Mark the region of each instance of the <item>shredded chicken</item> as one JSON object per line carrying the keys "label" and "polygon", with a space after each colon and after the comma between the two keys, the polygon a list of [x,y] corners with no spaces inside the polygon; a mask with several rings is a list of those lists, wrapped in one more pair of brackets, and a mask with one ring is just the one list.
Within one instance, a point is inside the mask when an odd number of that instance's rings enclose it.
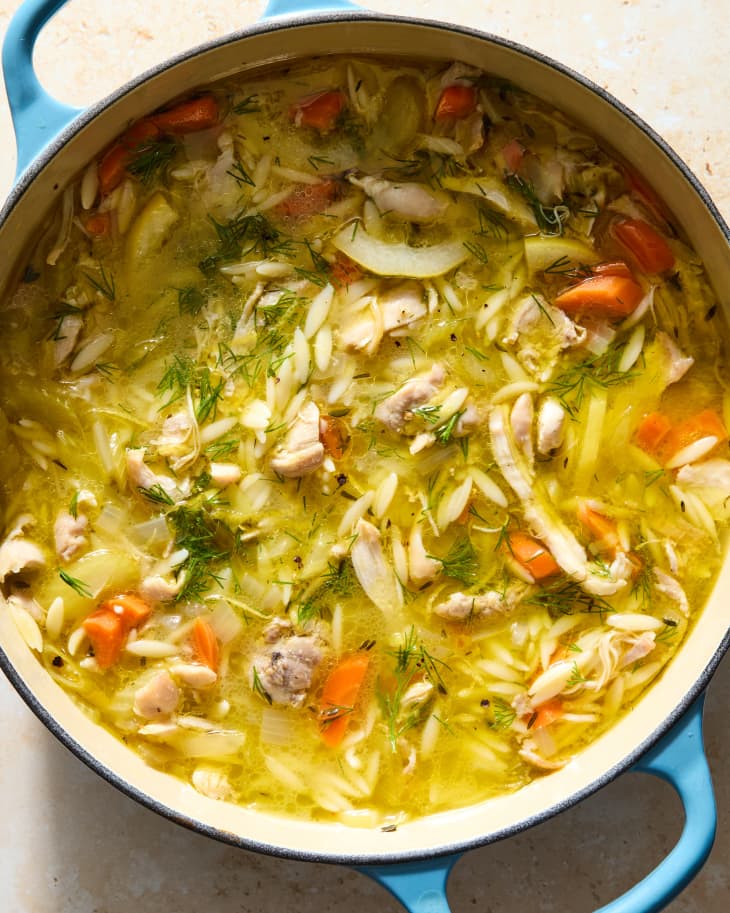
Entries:
{"label": "shredded chicken", "polygon": [[34,543],[23,537],[23,529],[32,522],[30,517],[24,516],[18,520],[6,539],[0,547],[0,583],[13,576],[25,576],[43,570],[46,566],[46,559],[40,548]]}
{"label": "shredded chicken", "polygon": [[426,185],[413,182],[397,183],[373,176],[364,176],[360,178],[351,175],[349,179],[351,183],[360,188],[371,198],[380,212],[395,215],[413,222],[431,222],[443,216],[448,206],[447,201],[436,196]]}
{"label": "shredded chicken", "polygon": [[668,371],[667,378],[667,384],[670,385],[680,380],[694,364],[694,358],[689,356],[684,356],[679,348],[671,337],[663,331],[656,332],[655,340],[661,345],[666,358]]}
{"label": "shredded chicken", "polygon": [[282,624],[279,630],[279,636],[271,640],[272,632],[265,636],[265,645],[253,657],[251,668],[251,677],[254,687],[261,687],[274,703],[300,707],[304,704],[316,670],[325,656],[323,641],[317,635],[295,635]]}
{"label": "shredded chicken", "polygon": [[54,537],[57,556],[66,563],[87,547],[88,543],[87,533],[88,519],[84,514],[78,511],[75,517],[67,511],[62,511],[57,515],[54,526]]}
{"label": "shredded chicken", "polygon": [[210,467],[210,474],[212,483],[218,487],[223,488],[236,483],[242,478],[242,470],[237,464],[229,463],[211,462]]}
{"label": "shredded chicken", "polygon": [[177,596],[181,589],[184,581],[182,575],[179,580],[171,580],[164,576],[158,574],[145,577],[141,582],[138,589],[141,596],[145,599],[152,602],[161,602],[168,601]]}
{"label": "shredded chicken", "polygon": [[421,526],[416,522],[411,531],[408,544],[408,556],[409,578],[414,585],[419,587],[432,580],[440,573],[442,566],[440,562],[428,556],[423,544]]}
{"label": "shredded chicken", "polygon": [[216,682],[218,677],[216,672],[205,665],[198,663],[176,663],[170,667],[170,673],[185,684],[192,688],[196,689],[208,687],[212,685]]}
{"label": "shredded chicken", "polygon": [[179,690],[168,672],[162,671],[154,676],[147,684],[136,691],[134,703],[134,712],[145,719],[158,719],[171,715],[177,708],[180,697]]}
{"label": "shredded chicken", "polygon": [[537,381],[544,382],[551,378],[557,365],[560,353],[565,350],[584,344],[586,337],[586,330],[576,324],[561,310],[552,306],[540,296],[529,295],[519,301],[512,317],[509,330],[502,340],[504,344],[515,348],[518,360]]}
{"label": "shredded chicken", "polygon": [[565,425],[567,417],[565,410],[556,398],[548,396],[543,399],[538,410],[537,427],[537,450],[540,455],[546,456],[550,455],[562,445],[565,433]]}
{"label": "shredded chicken", "polygon": [[422,286],[414,281],[410,281],[399,284],[378,297],[378,305],[381,311],[383,331],[387,333],[393,330],[409,326],[426,316],[427,310]]}
{"label": "shredded chicken", "polygon": [[440,364],[434,364],[427,374],[418,375],[405,382],[396,392],[379,403],[375,410],[375,417],[391,430],[402,433],[406,424],[412,417],[412,410],[426,403],[437,391],[445,379],[445,370]]}
{"label": "shredded chicken", "polygon": [[508,614],[517,607],[527,591],[527,587],[519,585],[507,588],[504,592],[490,591],[478,594],[466,594],[459,591],[451,594],[445,601],[437,604],[433,610],[436,615],[450,621],[462,621],[472,618],[492,618]]}
{"label": "shredded chicken", "polygon": [[366,594],[387,616],[400,606],[402,598],[394,570],[386,559],[383,552],[380,533],[374,525],[363,519],[359,519],[356,529],[357,537],[352,547],[351,556],[354,571]]}
{"label": "shredded chicken", "polygon": [[689,617],[689,605],[687,597],[682,587],[676,579],[659,568],[654,566],[653,573],[655,580],[654,585],[658,591],[666,595],[678,605],[683,615]]}
{"label": "shredded chicken", "polygon": [[167,476],[155,474],[144,462],[145,450],[141,449],[127,449],[126,454],[126,461],[127,477],[133,488],[138,489],[152,489],[160,486],[173,500],[178,493],[175,481]]}
{"label": "shredded chicken", "polygon": [[271,460],[271,467],[278,474],[286,478],[297,478],[310,474],[320,467],[324,459],[324,447],[320,440],[320,410],[311,400],[302,407],[289,431],[284,445],[277,450]]}

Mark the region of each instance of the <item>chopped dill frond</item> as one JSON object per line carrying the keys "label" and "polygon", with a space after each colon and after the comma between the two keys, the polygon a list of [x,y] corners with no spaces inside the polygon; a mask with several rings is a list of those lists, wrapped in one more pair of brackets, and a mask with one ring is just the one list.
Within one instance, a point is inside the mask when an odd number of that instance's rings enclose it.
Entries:
{"label": "chopped dill frond", "polygon": [[78,504],[80,493],[79,489],[74,493],[71,499],[69,507],[69,513],[75,520],[78,516]]}
{"label": "chopped dill frond", "polygon": [[138,491],[148,500],[154,503],[172,506],[172,505],[176,504],[167,491],[158,483],[148,488],[138,487]]}
{"label": "chopped dill frond", "polygon": [[235,103],[232,107],[233,112],[238,115],[242,115],[254,113],[258,113],[262,110],[258,101],[259,97],[256,93],[247,96],[239,102]]}
{"label": "chopped dill frond", "polygon": [[465,241],[463,243],[464,248],[473,256],[483,264],[488,264],[489,258],[487,253],[479,242]]}
{"label": "chopped dill frond", "polygon": [[413,409],[413,414],[422,418],[430,424],[438,424],[441,405],[431,405],[427,404]]}
{"label": "chopped dill frond", "polygon": [[197,316],[205,305],[205,298],[201,291],[194,287],[185,287],[177,289],[178,295],[178,307],[180,315],[187,314],[193,316]]}
{"label": "chopped dill frond", "polygon": [[606,600],[599,596],[592,595],[584,591],[576,581],[558,579],[525,598],[524,604],[537,606],[548,610],[552,616],[563,614],[568,615],[578,613],[588,613],[609,614],[614,610]]}
{"label": "chopped dill frond", "polygon": [[476,582],[479,565],[477,554],[468,536],[463,536],[455,541],[448,553],[443,559],[433,555],[427,557],[441,562],[444,574],[458,580],[466,585],[470,585]]}
{"label": "chopped dill frond", "polygon": [[[116,292],[115,282],[112,274],[107,275],[104,266],[101,264],[99,268],[100,274],[99,278],[88,272],[84,272],[83,274],[89,283],[104,297],[111,302],[115,302]],[[77,313],[80,309],[75,309]],[[67,308],[72,307],[67,305]]]}
{"label": "chopped dill frond", "polygon": [[229,169],[226,173],[235,180],[239,187],[245,185],[255,187],[255,183],[249,174],[245,170],[240,162],[236,161],[230,170]]}
{"label": "chopped dill frond", "polygon": [[448,444],[451,440],[456,426],[460,418],[464,414],[465,410],[459,410],[444,424],[435,430],[435,436],[437,441],[442,444]]}
{"label": "chopped dill frond", "polygon": [[257,670],[255,666],[252,666],[252,691],[258,695],[270,705],[272,704],[272,697],[264,687]]}
{"label": "chopped dill frond", "polygon": [[177,142],[168,138],[145,142],[135,149],[131,159],[126,166],[126,170],[137,178],[146,186],[152,183],[170,163],[176,154],[178,146]]}
{"label": "chopped dill frond", "polygon": [[573,661],[571,675],[565,686],[568,687],[572,687],[589,681],[581,674],[576,661]]}
{"label": "chopped dill frond", "polygon": [[507,175],[506,182],[509,187],[521,194],[534,214],[538,227],[543,234],[552,235],[563,235],[564,225],[571,213],[569,207],[562,202],[553,206],[547,206],[540,201],[531,183],[517,175]]}
{"label": "chopped dill frond", "polygon": [[213,460],[219,460],[235,451],[239,445],[239,440],[230,438],[221,440],[214,441],[205,448],[205,453]]}
{"label": "chopped dill frond", "polygon": [[83,581],[71,575],[66,571],[60,568],[57,573],[62,581],[79,595],[85,598],[91,598],[93,594],[88,585]]}
{"label": "chopped dill frond", "polygon": [[571,416],[575,416],[580,410],[591,387],[602,389],[623,384],[635,377],[637,373],[630,371],[618,371],[618,365],[624,346],[610,346],[603,354],[586,359],[573,365],[549,383],[548,392],[554,393]]}
{"label": "chopped dill frond", "polygon": [[493,728],[500,730],[505,730],[510,728],[514,722],[517,715],[515,710],[502,698],[496,697],[491,700],[490,705],[494,716]]}

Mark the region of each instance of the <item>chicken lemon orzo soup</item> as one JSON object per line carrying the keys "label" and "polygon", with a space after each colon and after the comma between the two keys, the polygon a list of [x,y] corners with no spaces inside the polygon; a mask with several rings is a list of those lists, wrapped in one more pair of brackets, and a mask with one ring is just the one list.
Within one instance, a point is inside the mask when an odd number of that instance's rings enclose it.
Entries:
{"label": "chicken lemon orzo soup", "polygon": [[628,708],[662,671],[683,640],[718,571],[728,517],[728,398],[720,316],[701,266],[650,187],[565,117],[518,89],[461,63],[408,66],[369,59],[330,59],[219,85],[135,122],[70,187],[15,292],[4,304],[0,381],[4,533],[0,569],[9,614],[51,675],[94,718],[154,766],[183,778],[205,795],[291,814],[389,828],[404,819],[509,792],[562,766]]}

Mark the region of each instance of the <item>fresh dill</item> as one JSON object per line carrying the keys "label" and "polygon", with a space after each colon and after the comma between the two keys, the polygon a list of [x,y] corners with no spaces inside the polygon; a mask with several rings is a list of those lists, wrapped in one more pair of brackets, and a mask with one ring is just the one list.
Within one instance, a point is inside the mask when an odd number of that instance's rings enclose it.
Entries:
{"label": "fresh dill", "polygon": [[230,559],[236,544],[236,538],[232,531],[221,521],[215,518],[210,512],[211,502],[197,499],[199,506],[180,505],[168,512],[166,516],[175,533],[175,548],[186,551],[187,557],[175,568],[183,573],[183,585],[176,597],[176,601],[189,600],[199,598],[206,593],[214,582],[221,583],[213,567],[218,563]]}
{"label": "fresh dill", "polygon": [[146,186],[152,183],[170,163],[176,154],[178,147],[177,142],[168,138],[141,143],[135,150],[125,169],[137,178]]}
{"label": "fresh dill", "polygon": [[168,398],[161,408],[166,408],[186,395],[189,389],[197,394],[197,402],[195,413],[198,422],[203,422],[216,415],[217,407],[225,386],[225,378],[213,379],[210,369],[206,366],[197,366],[190,356],[175,354],[172,361],[167,365],[164,373],[157,387],[158,394],[168,394]]}
{"label": "fresh dill", "polygon": [[656,483],[665,476],[665,470],[662,468],[652,471],[644,471],[644,483],[647,488]]}
{"label": "fresh dill", "polygon": [[443,571],[448,576],[460,581],[466,585],[471,585],[476,582],[479,565],[477,554],[469,537],[463,536],[455,541],[444,559],[431,554],[427,557],[441,562]]}
{"label": "fresh dill", "polygon": [[202,262],[201,267],[204,272],[217,266],[217,262],[233,260],[254,253],[265,259],[270,257],[289,256],[293,255],[293,242],[278,229],[261,213],[251,215],[240,213],[227,221],[219,222],[212,215],[207,216],[215,230],[218,240],[218,249],[216,253]]}
{"label": "fresh dill", "polygon": [[84,276],[91,285],[95,289],[104,297],[111,302],[114,302],[116,297],[116,289],[113,275],[107,274],[103,265],[99,265],[100,277],[97,277],[88,272],[84,272]]}
{"label": "fresh dill", "polygon": [[432,684],[435,690],[443,694],[448,693],[442,677],[442,670],[448,670],[448,666],[430,653],[416,634],[415,627],[411,626],[403,636],[401,644],[396,650],[388,653],[395,661],[393,672],[393,684],[386,688],[381,683],[378,690],[378,697],[386,722],[391,749],[396,750],[398,740],[403,733],[421,723],[427,714],[430,700],[421,701],[404,708],[403,701],[405,695],[412,683],[423,677]]}
{"label": "fresh dill", "polygon": [[308,161],[312,167],[315,171],[319,170],[319,165],[325,165],[334,166],[335,164],[333,161],[323,156],[313,155],[308,156]]}
{"label": "fresh dill", "polygon": [[158,483],[148,488],[138,486],[138,490],[145,498],[153,503],[172,506],[176,504],[167,491]]}
{"label": "fresh dill", "polygon": [[80,493],[79,489],[74,493],[71,499],[69,507],[69,513],[75,520],[78,516],[78,504]]}
{"label": "fresh dill", "polygon": [[622,346],[610,346],[605,353],[589,358],[574,365],[551,381],[548,387],[548,391],[555,394],[569,414],[574,417],[580,410],[586,396],[592,388],[604,389],[622,384],[634,378],[635,372],[618,370],[618,365],[622,352]]}
{"label": "fresh dill", "polygon": [[425,405],[417,407],[412,410],[413,414],[423,419],[430,424],[437,424],[439,420],[439,415],[441,407],[440,405],[425,404]]}
{"label": "fresh dill", "polygon": [[592,271],[590,266],[584,264],[574,265],[568,256],[562,255],[542,270],[545,275],[557,275],[569,278],[586,278],[592,276]]}
{"label": "fresh dill", "polygon": [[582,675],[577,665],[577,661],[573,661],[571,675],[566,684],[566,687],[573,687],[587,682],[587,678]]}
{"label": "fresh dill", "polygon": [[265,688],[260,678],[258,671],[254,665],[252,668],[252,689],[253,693],[261,697],[264,701],[270,705],[272,704],[272,698],[268,691]]}
{"label": "fresh dill", "polygon": [[94,366],[94,370],[101,374],[105,379],[109,380],[113,379],[115,372],[121,370],[111,363],[107,362],[102,363],[98,363]]}
{"label": "fresh dill", "polygon": [[443,425],[436,429],[434,433],[437,441],[441,444],[447,444],[451,442],[457,423],[466,410],[461,410],[453,414]]}
{"label": "fresh dill", "polygon": [[481,236],[488,237],[498,240],[505,240],[509,234],[504,218],[480,200],[476,200],[475,206],[479,223],[479,227],[476,233]]}
{"label": "fresh dill", "polygon": [[316,590],[301,601],[297,608],[297,619],[300,624],[313,618],[320,616],[332,607],[335,597],[349,596],[360,586],[350,560],[343,560],[338,563],[329,563],[327,570],[322,576],[322,583]]}
{"label": "fresh dill", "polygon": [[508,186],[519,193],[523,197],[534,214],[538,227],[543,234],[552,235],[563,235],[564,225],[570,215],[570,208],[563,203],[550,206],[543,204],[538,197],[532,184],[517,175],[513,174],[507,176],[505,180]]}
{"label": "fresh dill", "polygon": [[489,257],[482,245],[477,242],[465,241],[463,243],[464,248],[474,257],[480,262],[485,265],[489,263]]}
{"label": "fresh dill", "polygon": [[62,581],[79,595],[85,598],[91,598],[93,594],[88,585],[83,581],[73,576],[63,569],[58,569],[58,575]]}
{"label": "fresh dill", "polygon": [[259,103],[259,98],[258,94],[252,94],[247,96],[239,102],[233,105],[232,109],[235,114],[240,115],[258,113],[262,110]]}
{"label": "fresh dill", "polygon": [[599,596],[592,595],[584,591],[576,581],[557,579],[529,596],[524,600],[525,604],[536,606],[546,609],[554,617],[558,615],[568,615],[578,613],[587,613],[610,614],[613,610],[611,606],[606,600]]}
{"label": "fresh dill", "polygon": [[242,164],[237,160],[229,171],[225,172],[235,180],[239,187],[246,185],[246,186],[255,187],[255,183],[251,176],[247,173]]}
{"label": "fresh dill", "polygon": [[553,319],[548,311],[537,295],[532,294],[533,301],[542,315],[546,318],[553,327],[555,324]]}
{"label": "fresh dill", "polygon": [[679,630],[677,622],[672,619],[664,618],[664,627],[655,635],[655,642],[666,644],[672,642],[677,635]]}
{"label": "fresh dill", "polygon": [[223,457],[228,456],[238,448],[239,442],[237,439],[230,438],[211,442],[205,449],[205,453],[209,456],[211,460],[221,460]]}
{"label": "fresh dill", "polygon": [[496,730],[505,730],[510,728],[516,719],[516,711],[503,699],[498,697],[492,699],[490,703],[494,719],[492,725]]}

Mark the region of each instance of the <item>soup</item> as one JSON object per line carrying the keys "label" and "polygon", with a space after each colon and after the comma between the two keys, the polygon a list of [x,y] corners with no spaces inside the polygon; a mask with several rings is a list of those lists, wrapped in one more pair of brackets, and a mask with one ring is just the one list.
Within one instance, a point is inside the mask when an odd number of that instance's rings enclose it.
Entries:
{"label": "soup", "polygon": [[705,600],[721,562],[730,482],[724,326],[700,264],[650,186],[591,137],[534,97],[465,65],[332,58],[221,84],[134,123],[70,187],[3,309],[6,344],[0,355],[3,538],[0,577],[14,622],[49,673],[89,714],[147,760],[212,798],[363,827],[393,828],[405,819],[502,795],[560,767],[627,710],[664,670]]}

